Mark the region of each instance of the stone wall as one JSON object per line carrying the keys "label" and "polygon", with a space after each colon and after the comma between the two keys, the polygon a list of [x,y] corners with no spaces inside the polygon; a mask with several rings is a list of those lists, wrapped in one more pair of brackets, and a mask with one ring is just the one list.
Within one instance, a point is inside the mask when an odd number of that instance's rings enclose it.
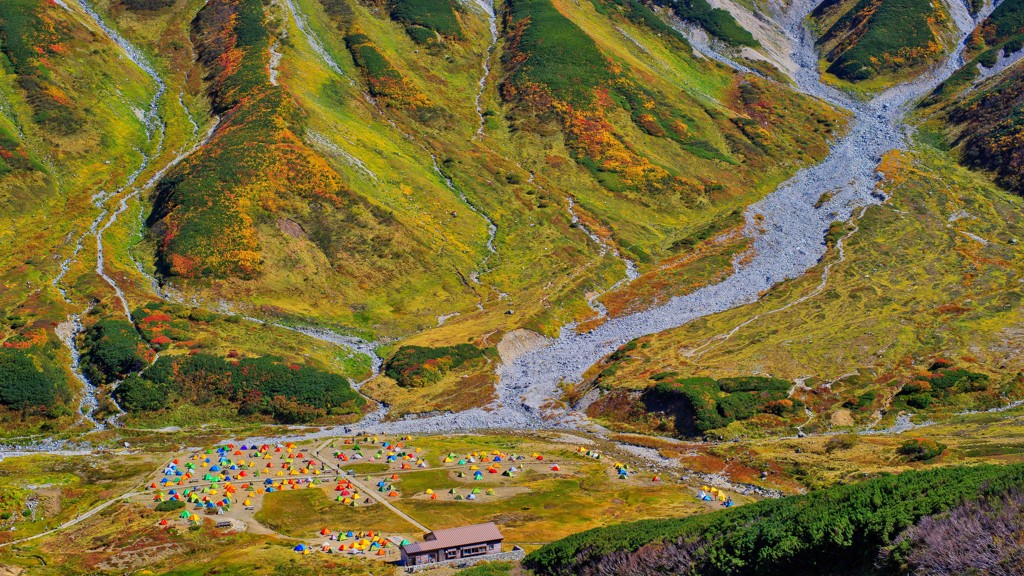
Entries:
{"label": "stone wall", "polygon": [[525,555],[525,551],[517,546],[510,551],[493,554],[482,555],[471,558],[463,558],[437,562],[420,565],[403,567],[406,573],[414,573],[439,567],[446,566],[461,568],[469,567],[481,562],[506,561],[519,561],[523,559]]}

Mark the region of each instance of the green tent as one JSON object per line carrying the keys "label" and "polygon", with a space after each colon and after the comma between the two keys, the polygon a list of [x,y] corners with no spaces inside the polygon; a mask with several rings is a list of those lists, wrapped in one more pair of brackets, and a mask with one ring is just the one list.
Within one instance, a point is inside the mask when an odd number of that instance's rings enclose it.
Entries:
{"label": "green tent", "polygon": [[474,488],[472,492],[474,494],[479,494],[481,491],[478,487],[476,488]]}
{"label": "green tent", "polygon": [[455,500],[459,501],[463,500],[463,497],[460,495],[456,495],[454,499]]}

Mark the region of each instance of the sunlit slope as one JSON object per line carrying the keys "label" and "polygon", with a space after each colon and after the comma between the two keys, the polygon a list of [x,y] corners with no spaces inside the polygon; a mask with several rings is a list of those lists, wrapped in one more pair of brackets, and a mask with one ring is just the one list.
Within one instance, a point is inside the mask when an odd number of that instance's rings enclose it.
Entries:
{"label": "sunlit slope", "polygon": [[1022,256],[1018,242],[1023,234],[1020,199],[1000,190],[984,177],[956,165],[941,151],[925,148],[909,153],[891,154],[883,163],[884,191],[892,197],[885,205],[869,208],[850,225],[836,225],[829,235],[831,249],[819,266],[765,295],[758,303],[696,321],[684,327],[638,340],[595,369],[596,383],[603,390],[630,389],[638,392],[597,403],[590,413],[631,429],[653,431],[660,423],[647,417],[641,392],[691,376],[723,377],[765,375],[789,380],[780,397],[809,406],[814,416],[788,412],[792,406],[768,406],[757,415],[747,414],[723,434],[754,433],[812,422],[810,429],[870,425],[879,421],[883,409],[891,420],[900,410],[930,414],[996,406],[1021,394],[1018,374],[1024,363],[1019,353],[1022,321],[1019,305]]}
{"label": "sunlit slope", "polygon": [[[223,138],[237,128],[278,140],[284,132],[243,126],[254,119],[226,111],[213,141],[161,183],[150,229],[161,270],[172,284],[210,301],[232,301],[274,315],[309,318],[374,334],[405,334],[437,324],[437,317],[458,313],[445,332],[474,336],[524,325],[550,333],[567,320],[592,317],[584,294],[605,290],[625,274],[615,250],[646,269],[686,251],[698,236],[737,225],[735,211],[768,191],[799,166],[822,156],[839,119],[824,106],[764,80],[744,77],[693,56],[687,44],[642,5],[630,5],[647,20],[605,8],[545,3],[499,6],[496,44],[484,8],[441,3],[438,15],[389,4],[386,10],[356,3],[299,0],[263,7],[264,18],[251,18],[262,40],[224,52],[239,56],[238,70],[206,68],[207,91],[217,108],[218,82],[252,72],[253,100],[278,92],[292,112],[280,113],[291,151],[301,147],[304,159],[275,157],[275,143],[246,147],[256,136],[238,139],[239,151],[267,158],[254,168],[256,186],[202,186],[225,161],[201,160],[231,144]],[[196,211],[186,238],[175,225],[190,209],[166,192],[172,184],[194,190],[234,224],[222,226]],[[563,75],[577,78],[570,96],[543,67],[563,65],[559,55],[585,47]],[[523,45],[533,25],[558,29],[546,45]],[[524,97],[523,82],[553,105],[546,110]],[[586,229],[571,224],[570,197]],[[192,35],[205,34],[201,15],[193,24]],[[324,162],[312,171],[313,155]]]}
{"label": "sunlit slope", "polygon": [[929,129],[940,134],[939,139],[949,146],[964,165],[990,174],[998,185],[1019,194],[1023,192],[1022,174],[1024,159],[1021,155],[1022,117],[1021,105],[1024,100],[1024,67],[1020,62],[1024,40],[1021,27],[1024,22],[1024,3],[1019,0],[1007,0],[996,7],[988,18],[982,21],[969,38],[965,58],[966,64],[923,101],[920,107]]}
{"label": "sunlit slope", "polygon": [[949,47],[954,26],[945,3],[926,0],[884,0],[880,1],[828,0],[819,5],[808,18],[819,34],[818,44],[827,76],[845,82],[860,83],[870,90],[881,88],[907,79],[923,71],[940,59]]}
{"label": "sunlit slope", "polygon": [[6,420],[26,420],[30,426],[39,425],[36,416],[62,417],[71,415],[69,405],[76,387],[66,369],[66,353],[55,330],[69,312],[79,312],[91,302],[103,302],[113,295],[95,274],[95,240],[87,234],[101,225],[100,217],[113,194],[128,183],[147,155],[154,154],[158,144],[147,135],[147,114],[157,86],[133,66],[83,12],[63,3],[21,0],[0,5],[0,212],[0,339],[3,345],[1,402]]}

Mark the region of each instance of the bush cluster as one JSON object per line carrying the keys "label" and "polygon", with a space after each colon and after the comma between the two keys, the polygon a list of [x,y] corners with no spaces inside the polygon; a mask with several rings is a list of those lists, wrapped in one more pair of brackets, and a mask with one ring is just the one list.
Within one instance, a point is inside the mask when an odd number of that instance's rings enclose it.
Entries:
{"label": "bush cluster", "polygon": [[482,357],[484,352],[475,346],[466,343],[453,346],[435,348],[416,346],[403,346],[389,359],[385,367],[385,374],[396,381],[401,387],[421,387],[440,381],[444,375],[471,360]]}
{"label": "bush cluster", "polygon": [[746,46],[755,47],[760,45],[750,32],[738,24],[734,17],[726,10],[719,8],[712,8],[707,0],[654,0],[655,3],[669,8],[682,20],[694,23],[705,29],[708,33],[729,44],[736,46]]}
{"label": "bush cluster", "polygon": [[288,364],[275,357],[250,358],[233,361],[207,354],[195,354],[187,356],[164,356],[139,375],[127,378],[114,393],[122,408],[131,412],[154,411],[169,407],[180,402],[202,405],[221,403],[237,405],[239,415],[265,414],[282,423],[310,422],[324,416],[351,413],[365,405],[365,400],[353,390],[347,378],[303,365]]}
{"label": "bush cluster", "polygon": [[[464,34],[458,20],[451,0],[391,0],[391,15],[393,19],[410,27],[418,27],[427,29],[446,37],[460,40],[464,38]],[[409,34],[415,40],[426,36],[421,33],[415,33],[409,30]]]}
{"label": "bush cluster", "polygon": [[127,320],[109,319],[101,319],[84,332],[82,347],[82,368],[84,373],[94,385],[106,384],[124,378],[129,374],[140,371],[146,366],[147,362],[142,353],[146,348],[133,324]]}
{"label": "bush cluster", "polygon": [[860,0],[856,5],[842,16],[819,40],[819,45],[842,39],[825,57],[830,63],[828,72],[846,80],[857,81],[867,80],[881,74],[920,64],[939,52],[940,46],[928,22],[935,17],[936,7],[928,0]]}
{"label": "bush cluster", "polygon": [[67,380],[62,370],[49,358],[39,352],[14,348],[0,347],[0,405],[10,409],[36,414],[55,415],[59,409],[70,397]]}
{"label": "bush cluster", "polygon": [[945,450],[946,446],[929,438],[916,438],[905,441],[897,450],[898,453],[912,461],[926,461],[931,460],[941,455]]}
{"label": "bush cluster", "polygon": [[662,379],[644,393],[644,403],[650,407],[669,406],[683,404],[683,410],[676,410],[676,429],[685,434],[699,434],[714,429],[725,427],[733,422],[746,420],[758,414],[769,413],[781,415],[793,412],[801,406],[800,402],[787,399],[792,382],[766,377],[745,377],[716,379],[701,377],[668,380]]}
{"label": "bush cluster", "polygon": [[526,565],[540,575],[647,574],[651,573],[714,576],[742,573],[752,575],[797,574],[812,576],[832,574],[886,574],[899,572],[887,566],[875,567],[880,551],[892,545],[902,532],[929,515],[937,514],[976,498],[1003,494],[1024,484],[1024,464],[1005,466],[949,467],[884,476],[856,484],[838,486],[804,495],[765,500],[746,506],[678,519],[643,521],[584,531],[547,545],[527,556]]}

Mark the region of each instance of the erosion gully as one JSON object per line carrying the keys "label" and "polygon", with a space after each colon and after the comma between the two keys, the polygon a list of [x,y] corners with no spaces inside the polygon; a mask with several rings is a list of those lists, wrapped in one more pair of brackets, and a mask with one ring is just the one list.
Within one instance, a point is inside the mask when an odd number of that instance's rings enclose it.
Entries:
{"label": "erosion gully", "polygon": [[[88,230],[76,243],[71,256],[63,262],[57,275],[52,282],[67,303],[73,303],[61,282],[80,252],[86,236],[91,235],[96,238],[97,258],[95,271],[114,291],[129,319],[131,315],[124,293],[114,280],[105,272],[103,235],[113,224],[126,207],[125,198],[121,198],[118,206],[112,212],[108,203],[122,194],[133,185],[149,165],[152,156],[143,151],[139,151],[142,156],[141,164],[129,177],[125,185],[112,193],[101,191],[93,196],[92,201],[101,211]],[[86,0],[77,0],[76,4],[120,49],[123,56],[132,62],[154,82],[156,90],[143,117],[146,135],[151,144],[155,141],[153,156],[159,156],[162,147],[165,127],[159,112],[159,103],[166,91],[165,83],[140,52],[117,32],[109,27]],[[83,394],[78,410],[83,419],[91,423],[94,429],[99,430],[106,426],[95,418],[94,413],[98,406],[96,395],[97,388],[80,369],[80,352],[77,347],[77,337],[84,329],[80,318],[92,308],[91,302],[81,313],[70,315],[67,321],[58,326],[57,332],[69,350],[71,371],[83,386]],[[70,12],[75,11],[63,0],[55,0],[57,4]]]}
{"label": "erosion gully", "polygon": [[[825,254],[825,234],[832,222],[849,220],[857,209],[884,201],[884,197],[877,189],[877,165],[887,151],[907,147],[909,129],[904,119],[909,105],[929,92],[963,64],[964,39],[988,10],[972,18],[960,0],[949,0],[960,34],[956,49],[931,72],[914,81],[891,88],[867,102],[859,102],[820,81],[813,37],[802,22],[816,4],[813,0],[799,0],[776,16],[794,45],[794,58],[799,67],[794,79],[801,91],[850,112],[851,119],[847,134],[835,142],[828,156],[820,164],[800,171],[746,211],[746,235],[752,240],[752,252],[734,260],[733,273],[722,282],[670,300],[666,304],[627,316],[612,319],[584,334],[570,324],[544,346],[499,367],[498,400],[486,408],[386,423],[374,423],[378,432],[441,432],[466,429],[579,427],[585,424],[585,418],[578,413],[546,414],[543,405],[558,395],[561,382],[579,382],[585,370],[629,340],[683,325],[695,319],[755,302],[759,294],[781,282],[798,277],[816,265]],[[826,202],[818,203],[827,191],[832,193]]]}
{"label": "erosion gully", "polygon": [[[575,325],[565,326],[558,337],[498,368],[498,399],[486,408],[385,422],[386,406],[356,424],[304,433],[299,431],[265,441],[298,440],[332,436],[354,428],[380,433],[448,433],[454,430],[509,429],[596,428],[579,413],[549,414],[544,408],[545,403],[558,396],[560,383],[579,381],[586,369],[631,339],[681,326],[695,319],[755,302],[759,294],[783,281],[800,276],[820,262],[825,253],[824,235],[832,222],[849,220],[855,212],[885,200],[878,188],[877,165],[886,152],[907,147],[910,129],[905,120],[907,108],[963,65],[964,40],[976,24],[991,12],[991,5],[972,18],[961,0],[949,0],[949,7],[959,31],[957,47],[940,65],[920,78],[881,93],[862,103],[820,81],[813,36],[803,25],[803,20],[818,3],[814,0],[798,0],[775,16],[791,41],[798,68],[794,77],[798,90],[850,112],[851,119],[847,134],[834,143],[828,156],[819,164],[800,171],[763,199],[747,208],[745,233],[752,242],[751,252],[733,260],[733,273],[724,280],[646,311],[611,319],[588,333],[578,332]],[[375,345],[322,329],[282,326],[321,340],[371,356],[374,374],[382,363],[374,351]],[[291,0],[284,0],[308,41],[334,71],[352,81],[330,57]],[[702,43],[697,50],[742,72],[742,67]],[[622,446],[643,458],[658,459],[648,450]],[[483,83],[487,79],[489,64],[485,59]],[[826,192],[832,193],[826,202],[818,203]]]}

